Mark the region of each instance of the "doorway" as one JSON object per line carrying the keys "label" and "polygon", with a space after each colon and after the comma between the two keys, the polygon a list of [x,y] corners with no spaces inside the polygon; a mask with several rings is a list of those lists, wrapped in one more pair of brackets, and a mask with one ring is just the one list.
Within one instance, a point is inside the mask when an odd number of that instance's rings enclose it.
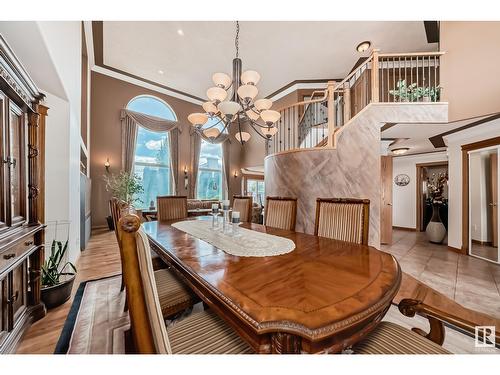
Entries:
{"label": "doorway", "polygon": [[498,244],[499,223],[498,218],[499,173],[498,156],[500,150],[500,146],[492,146],[476,150],[468,151],[468,161],[469,189],[468,193],[469,201],[469,255],[496,263],[500,263],[500,255]]}
{"label": "doorway", "polygon": [[[441,162],[436,162],[416,164],[416,174],[417,178],[416,185],[416,229],[421,232],[425,230],[432,216],[433,212],[432,199],[429,192],[429,185],[435,183],[435,181],[442,177],[448,177],[448,162],[443,161]],[[448,229],[448,186],[445,184],[443,191],[443,202],[439,208],[439,215],[447,231]]]}

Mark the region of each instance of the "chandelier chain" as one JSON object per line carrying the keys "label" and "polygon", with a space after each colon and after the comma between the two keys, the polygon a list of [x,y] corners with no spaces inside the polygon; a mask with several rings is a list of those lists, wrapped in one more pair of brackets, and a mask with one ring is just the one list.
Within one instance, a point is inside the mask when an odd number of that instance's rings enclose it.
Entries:
{"label": "chandelier chain", "polygon": [[236,35],[235,40],[236,54],[236,58],[240,57],[239,56],[239,33],[240,29],[239,25],[239,21],[236,21]]}

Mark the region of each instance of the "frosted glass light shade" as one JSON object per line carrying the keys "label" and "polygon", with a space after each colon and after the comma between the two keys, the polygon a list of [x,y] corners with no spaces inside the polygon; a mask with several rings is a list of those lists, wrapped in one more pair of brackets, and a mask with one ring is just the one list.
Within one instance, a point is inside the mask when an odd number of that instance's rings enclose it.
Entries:
{"label": "frosted glass light shade", "polygon": [[257,121],[260,117],[260,115],[252,110],[251,109],[246,111],[247,116],[254,121]]}
{"label": "frosted glass light shade", "polygon": [[230,86],[232,81],[230,76],[224,73],[215,73],[212,75],[212,79],[215,85],[222,88],[226,89]]}
{"label": "frosted glass light shade", "polygon": [[216,101],[221,102],[226,99],[227,95],[227,92],[223,89],[219,87],[213,87],[208,89],[206,94],[210,101],[214,102]]}
{"label": "frosted glass light shade", "polygon": [[224,101],[226,102],[221,102],[218,106],[219,111],[221,111],[224,115],[228,116],[232,116],[234,115],[241,110],[241,108],[240,104],[232,101]]}
{"label": "frosted glass light shade", "polygon": [[235,134],[235,138],[242,144],[248,141],[251,137],[251,136],[249,133],[245,132],[238,132]]}
{"label": "frosted glass light shade", "polygon": [[265,124],[272,124],[276,122],[280,119],[281,116],[279,112],[272,110],[265,110],[260,113],[261,118],[267,123]]}
{"label": "frosted glass light shade", "polygon": [[257,99],[254,104],[256,109],[260,111],[266,110],[270,109],[273,103],[272,100],[268,99]]}
{"label": "frosted glass light shade", "polygon": [[202,106],[206,113],[213,114],[217,113],[218,111],[217,107],[211,102],[209,101],[204,103],[203,104]]}
{"label": "frosted glass light shade", "polygon": [[249,70],[242,73],[241,78],[242,83],[246,85],[249,84],[255,85],[259,82],[260,78],[260,74],[258,72],[250,70]]}
{"label": "frosted glass light shade", "polygon": [[197,126],[202,126],[208,121],[208,117],[206,114],[202,113],[193,113],[189,115],[188,116],[188,120],[192,125]]}
{"label": "frosted glass light shade", "polygon": [[270,138],[275,135],[278,131],[279,130],[275,127],[268,127],[266,128],[262,128],[262,132],[265,137]]}
{"label": "frosted glass light shade", "polygon": [[212,128],[210,128],[203,131],[205,132],[203,132],[205,136],[213,140],[214,139],[220,134],[220,132],[218,128],[214,127]]}
{"label": "frosted glass light shade", "polygon": [[257,96],[258,92],[258,90],[256,86],[250,85],[245,85],[247,84],[240,86],[237,91],[238,95],[243,99],[251,101],[252,100]]}

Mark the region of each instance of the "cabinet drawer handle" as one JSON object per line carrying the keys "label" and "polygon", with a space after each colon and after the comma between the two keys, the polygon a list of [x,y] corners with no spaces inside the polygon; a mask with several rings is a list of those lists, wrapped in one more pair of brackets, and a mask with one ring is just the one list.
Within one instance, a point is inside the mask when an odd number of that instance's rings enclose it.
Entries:
{"label": "cabinet drawer handle", "polygon": [[29,246],[33,245],[34,242],[31,240],[30,241],[26,241],[24,244],[26,245],[24,246]]}
{"label": "cabinet drawer handle", "polygon": [[11,254],[7,254],[3,255],[3,259],[8,260],[15,257],[17,255],[14,253],[9,253]]}

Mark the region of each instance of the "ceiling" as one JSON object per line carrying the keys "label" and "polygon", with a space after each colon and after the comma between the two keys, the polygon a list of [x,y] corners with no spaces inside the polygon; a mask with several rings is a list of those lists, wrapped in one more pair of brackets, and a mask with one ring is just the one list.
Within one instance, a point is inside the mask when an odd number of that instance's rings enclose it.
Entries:
{"label": "ceiling", "polygon": [[[392,140],[389,150],[396,148],[402,148],[406,147],[410,149],[405,155],[433,152],[447,149],[441,136],[443,135],[455,132],[460,130],[464,127],[474,126],[498,117],[498,114],[488,114],[490,115],[481,116],[463,120],[445,123],[405,123],[389,124],[382,128],[381,136],[382,140]],[[436,145],[442,145],[442,147],[437,147],[431,142],[431,138]]]}
{"label": "ceiling", "polygon": [[[342,21],[320,22],[281,22],[249,21],[240,23],[240,56],[243,61],[243,70],[257,70],[261,75],[259,97],[265,97],[295,80],[336,79],[345,77],[361,55],[354,49],[361,41],[370,40],[373,46],[384,52],[410,52],[433,51],[437,49],[437,43],[428,44],[423,21],[399,22],[352,22]],[[102,28],[102,56],[103,64],[112,68],[200,98],[206,98],[205,91],[212,86],[211,75],[216,72],[232,73],[231,62],[235,55],[234,39],[235,35],[235,22],[182,22],[178,21],[160,22],[104,21]]]}

